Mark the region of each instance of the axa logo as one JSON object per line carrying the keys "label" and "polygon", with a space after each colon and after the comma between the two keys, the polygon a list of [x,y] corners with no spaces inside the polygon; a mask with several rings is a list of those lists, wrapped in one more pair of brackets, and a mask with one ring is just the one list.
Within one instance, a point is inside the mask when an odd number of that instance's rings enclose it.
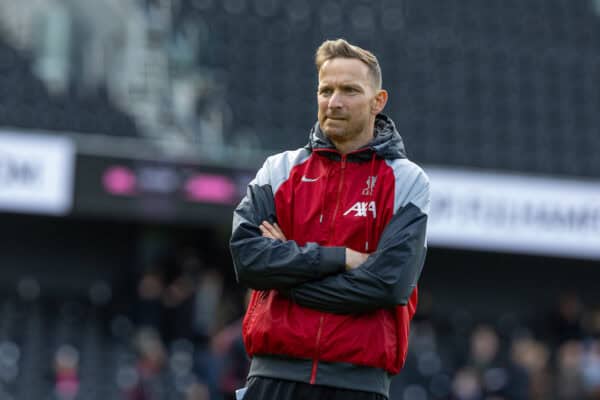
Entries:
{"label": "axa logo", "polygon": [[375,219],[376,217],[376,205],[375,201],[365,202],[360,202],[360,201],[355,203],[355,204],[342,214],[345,216],[353,212],[355,213],[354,216],[359,217],[366,217],[368,212],[372,213],[372,218]]}
{"label": "axa logo", "polygon": [[362,191],[362,195],[369,196],[373,194],[373,191],[377,180],[377,176],[369,176],[366,181],[366,186]]}

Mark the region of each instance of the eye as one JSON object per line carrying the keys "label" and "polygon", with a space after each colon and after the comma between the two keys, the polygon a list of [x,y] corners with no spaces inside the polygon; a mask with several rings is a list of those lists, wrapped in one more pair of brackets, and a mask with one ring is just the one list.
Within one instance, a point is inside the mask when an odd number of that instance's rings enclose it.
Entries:
{"label": "eye", "polygon": [[322,88],[318,90],[319,95],[321,95],[326,96],[331,94],[332,93],[332,89],[328,88]]}

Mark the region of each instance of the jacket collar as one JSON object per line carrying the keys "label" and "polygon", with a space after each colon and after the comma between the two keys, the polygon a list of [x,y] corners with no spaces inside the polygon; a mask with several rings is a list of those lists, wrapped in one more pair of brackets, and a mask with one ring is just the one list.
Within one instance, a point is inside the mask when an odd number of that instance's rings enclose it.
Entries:
{"label": "jacket collar", "polygon": [[[380,157],[386,159],[390,159],[407,158],[406,153],[402,138],[396,128],[394,123],[390,118],[383,114],[377,114],[375,122],[375,134],[373,139],[364,149],[368,149],[376,153]],[[321,149],[336,150],[334,144],[323,134],[317,121],[310,132],[309,138],[309,142],[306,147],[311,150],[319,150]]]}

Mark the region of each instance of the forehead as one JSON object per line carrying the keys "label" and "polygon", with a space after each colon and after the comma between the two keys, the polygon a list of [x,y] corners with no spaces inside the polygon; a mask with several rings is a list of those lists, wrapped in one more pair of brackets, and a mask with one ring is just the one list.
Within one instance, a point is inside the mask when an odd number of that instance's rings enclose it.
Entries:
{"label": "forehead", "polygon": [[367,65],[358,59],[350,58],[335,58],[326,61],[320,68],[318,76],[320,85],[326,84],[347,83],[351,82],[365,84],[369,84],[369,70]]}

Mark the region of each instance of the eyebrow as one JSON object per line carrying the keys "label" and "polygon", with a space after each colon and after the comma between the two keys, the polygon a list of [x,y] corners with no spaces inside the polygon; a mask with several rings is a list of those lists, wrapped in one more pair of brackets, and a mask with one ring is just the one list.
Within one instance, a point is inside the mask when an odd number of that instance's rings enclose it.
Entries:
{"label": "eyebrow", "polygon": [[363,90],[363,89],[362,85],[354,83],[350,83],[346,84],[341,84],[340,86],[343,88],[351,88],[356,89]]}
{"label": "eyebrow", "polygon": [[[350,82],[348,83],[340,83],[338,86],[345,89],[350,88],[356,89],[363,90],[363,89],[362,85],[356,83],[352,83]],[[324,82],[326,83],[319,84],[318,87],[319,90],[327,88],[330,88],[335,85],[333,85],[330,83]]]}

